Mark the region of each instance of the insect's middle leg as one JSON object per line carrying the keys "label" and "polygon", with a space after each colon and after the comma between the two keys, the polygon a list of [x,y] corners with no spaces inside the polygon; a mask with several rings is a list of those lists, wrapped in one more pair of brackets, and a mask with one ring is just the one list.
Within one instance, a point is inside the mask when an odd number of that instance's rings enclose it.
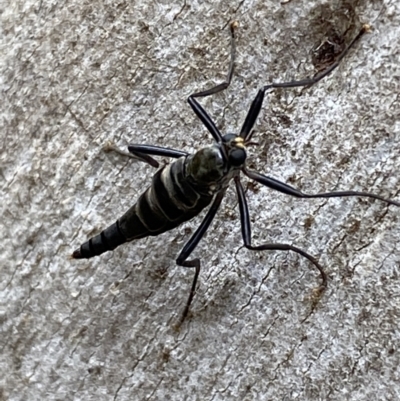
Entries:
{"label": "insect's middle leg", "polygon": [[213,137],[217,142],[221,142],[222,138],[221,134],[209,115],[196,99],[196,98],[205,97],[218,93],[226,89],[230,85],[232,78],[234,70],[234,66],[235,54],[236,50],[235,43],[234,31],[237,26],[237,22],[232,22],[230,26],[231,38],[231,42],[230,63],[227,76],[226,81],[207,90],[199,92],[192,94],[188,97],[188,102],[197,116],[202,122],[206,127]]}
{"label": "insect's middle leg", "polygon": [[272,250],[293,251],[308,259],[319,271],[321,276],[322,282],[320,288],[320,294],[327,288],[327,275],[322,267],[313,256],[301,249],[289,244],[279,243],[269,243],[257,246],[253,246],[251,243],[251,226],[247,203],[242,185],[241,185],[239,176],[235,177],[235,182],[239,203],[242,234],[245,247],[251,250],[261,251],[266,250]]}
{"label": "insect's middle leg", "polygon": [[304,198],[308,199],[313,198],[320,198],[343,197],[367,197],[385,202],[391,205],[400,207],[400,202],[394,201],[372,193],[367,192],[353,191],[339,191],[322,193],[312,194],[306,194],[295,188],[287,184],[273,178],[256,172],[250,171],[245,168],[243,168],[242,172],[250,178],[263,185],[280,192],[289,195],[299,198]]}
{"label": "insect's middle leg", "polygon": [[207,214],[201,224],[181,251],[176,261],[177,265],[191,268],[195,268],[195,272],[189,296],[179,322],[179,326],[181,325],[187,316],[190,308],[191,303],[195,294],[197,281],[200,271],[200,259],[196,258],[188,261],[187,259],[198,244],[214,218],[217,211],[225,194],[224,190],[217,194]]}

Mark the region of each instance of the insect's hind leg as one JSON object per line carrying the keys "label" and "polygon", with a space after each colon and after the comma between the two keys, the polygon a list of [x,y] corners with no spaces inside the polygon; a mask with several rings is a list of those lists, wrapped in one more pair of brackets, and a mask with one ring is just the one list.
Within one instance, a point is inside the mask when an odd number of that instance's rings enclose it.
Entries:
{"label": "insect's hind leg", "polygon": [[269,243],[257,246],[251,245],[251,226],[247,203],[242,185],[241,185],[239,176],[234,178],[239,202],[240,216],[242,235],[245,247],[251,250],[259,251],[268,250],[272,250],[293,251],[308,259],[318,270],[320,274],[322,282],[319,289],[319,295],[323,293],[327,286],[327,276],[322,266],[317,261],[315,258],[303,250],[292,245],[281,243]]}

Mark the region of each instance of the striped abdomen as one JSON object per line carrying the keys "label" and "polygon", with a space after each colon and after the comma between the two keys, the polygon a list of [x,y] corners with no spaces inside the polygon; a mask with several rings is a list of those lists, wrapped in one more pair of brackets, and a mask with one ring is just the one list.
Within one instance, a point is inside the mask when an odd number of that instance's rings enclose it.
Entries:
{"label": "striped abdomen", "polygon": [[151,186],[141,195],[136,204],[132,207],[115,223],[96,236],[89,240],[73,253],[73,258],[89,258],[114,249],[125,242],[146,237],[150,235],[155,236],[178,226],[182,223],[193,218],[204,208],[209,205],[212,199],[213,195],[200,195],[189,181],[185,173],[185,162],[187,158],[183,157],[161,169],[154,175]]}

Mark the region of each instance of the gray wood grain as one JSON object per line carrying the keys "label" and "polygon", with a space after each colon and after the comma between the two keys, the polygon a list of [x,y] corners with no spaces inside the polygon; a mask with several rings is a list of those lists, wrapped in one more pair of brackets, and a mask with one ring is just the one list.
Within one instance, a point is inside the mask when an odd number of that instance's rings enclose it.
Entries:
{"label": "gray wood grain", "polygon": [[300,246],[319,258],[329,275],[329,287],[311,316],[310,310],[320,277],[303,257],[277,252],[254,253],[243,249],[235,194],[230,190],[210,231],[193,254],[202,258],[202,271],[190,318],[177,333],[173,328],[187,298],[193,272],[175,266],[175,257],[200,222],[202,216],[167,234],[131,243],[103,256],[82,262],[69,259],[72,250],[120,216],[149,184],[153,168],[101,149],[110,140],[122,149],[129,143],[146,143],[192,151],[212,141],[185,101],[188,95],[222,81],[227,71],[229,47],[228,22],[238,19],[236,74],[229,90],[203,102],[223,132],[238,132],[257,89],[266,83],[314,75],[311,50],[323,44],[335,28],[349,40],[364,22],[370,22],[375,30],[364,37],[333,75],[309,90],[275,91],[268,95],[254,135],[261,145],[251,149],[250,166],[310,193],[338,189],[358,189],[400,199],[399,79],[400,75],[400,4],[396,1],[225,1],[203,2],[177,1],[93,2],[84,0],[64,3],[15,1],[5,6],[0,17],[1,139],[1,195],[0,400],[21,400],[399,400],[400,240],[399,210],[376,201],[351,199],[296,200],[257,186],[247,192],[252,217],[254,242],[285,241]]}

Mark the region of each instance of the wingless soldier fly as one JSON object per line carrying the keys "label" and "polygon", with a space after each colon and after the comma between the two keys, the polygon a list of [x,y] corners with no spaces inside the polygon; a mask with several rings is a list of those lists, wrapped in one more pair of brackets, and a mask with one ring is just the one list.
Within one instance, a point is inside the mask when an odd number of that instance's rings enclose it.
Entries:
{"label": "wingless soldier fly", "polygon": [[176,160],[158,170],[153,177],[151,184],[134,205],[118,220],[99,234],[90,239],[73,252],[73,259],[90,258],[112,250],[124,243],[149,236],[155,236],[174,228],[198,215],[203,209],[211,204],[206,216],[196,231],[183,248],[176,261],[178,265],[196,269],[189,296],[179,323],[182,323],[188,314],[195,291],[200,269],[200,260],[196,258],[188,260],[214,218],[230,182],[234,181],[238,197],[242,235],[245,247],[255,251],[273,250],[292,251],[306,257],[319,271],[322,279],[321,292],[327,287],[327,276],[322,267],[315,258],[303,250],[289,244],[281,243],[268,243],[256,246],[251,244],[251,228],[248,208],[243,187],[240,181],[240,172],[260,184],[288,195],[303,198],[351,197],[356,196],[373,198],[400,207],[400,203],[367,192],[345,191],[314,194],[306,194],[291,186],[265,175],[246,169],[246,146],[254,144],[251,140],[252,130],[260,111],[266,90],[277,88],[307,87],[315,84],[334,70],[356,42],[370,29],[366,24],[332,65],[312,78],[282,83],[272,83],[261,88],[252,103],[239,134],[230,133],[222,135],[208,114],[196,99],[212,95],[227,89],[233,76],[235,53],[235,42],[234,33],[237,23],[231,23],[231,44],[230,65],[226,81],[208,90],[190,95],[188,101],[194,112],[216,141],[213,145],[203,148],[192,154],[173,149],[155,146],[134,144],[128,146],[129,152],[136,157],[158,168],[160,164],[149,155],[175,158]]}

